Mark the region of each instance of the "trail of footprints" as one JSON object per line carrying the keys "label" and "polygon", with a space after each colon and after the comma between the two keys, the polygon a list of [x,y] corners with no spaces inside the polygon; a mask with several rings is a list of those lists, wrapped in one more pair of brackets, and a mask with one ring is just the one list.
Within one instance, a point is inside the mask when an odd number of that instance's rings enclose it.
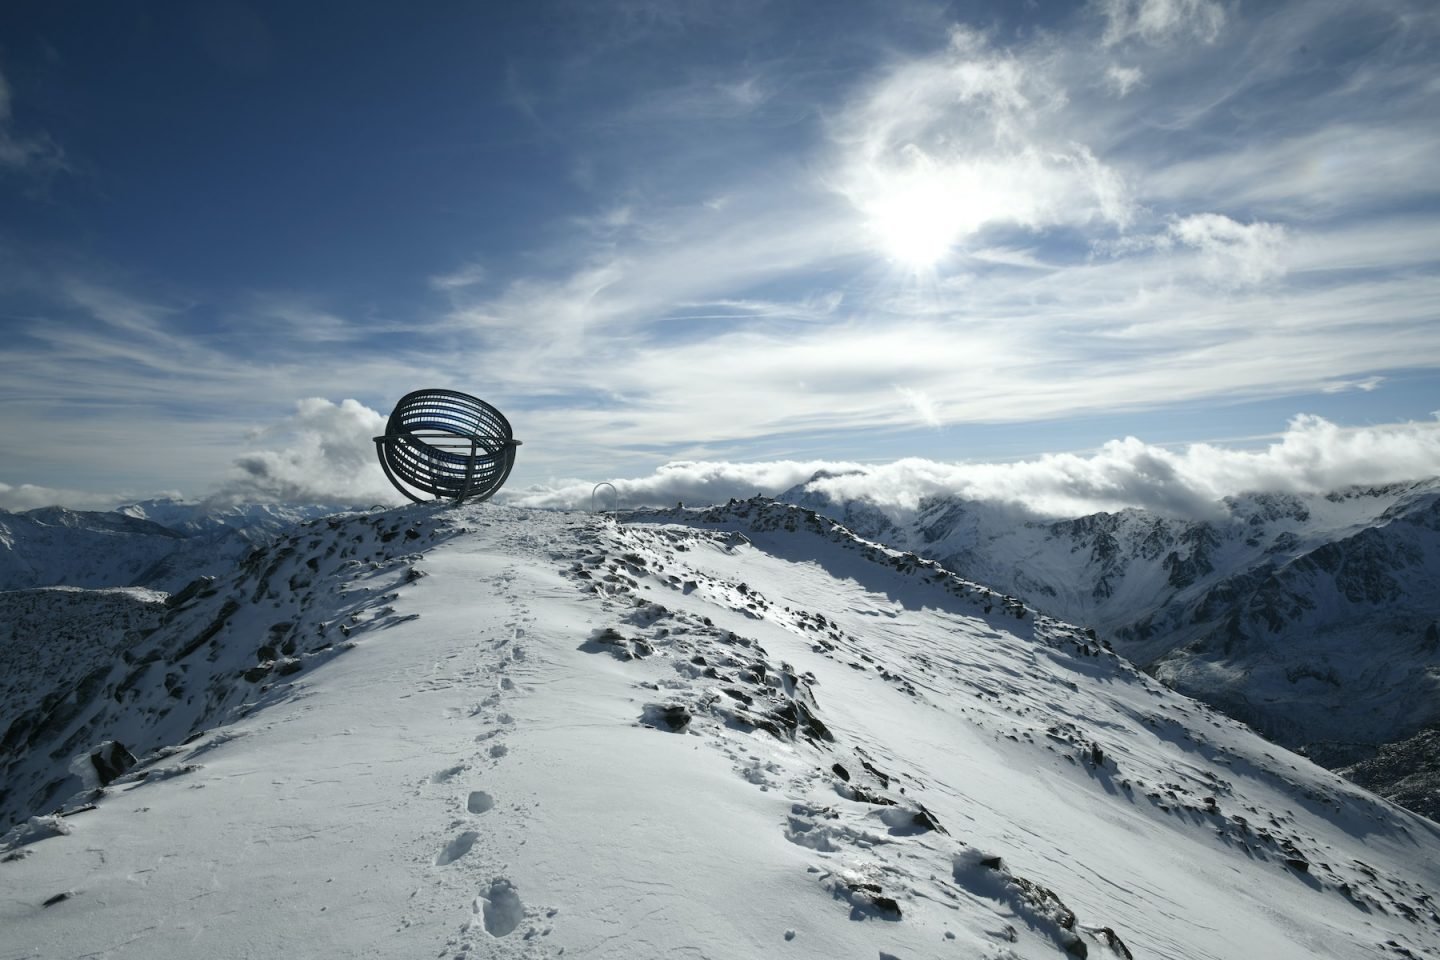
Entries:
{"label": "trail of footprints", "polygon": [[495,689],[482,700],[466,709],[449,711],[447,715],[470,722],[479,721],[486,725],[473,737],[474,753],[466,760],[438,770],[428,778],[429,785],[447,788],[460,787],[455,800],[464,811],[451,822],[451,834],[429,861],[439,883],[468,885],[473,894],[468,903],[468,916],[446,943],[443,955],[458,960],[481,955],[534,958],[552,955],[542,944],[552,931],[549,921],[558,911],[528,906],[515,882],[487,865],[499,859],[495,846],[503,823],[515,827],[511,819],[516,808],[502,809],[495,795],[473,783],[477,775],[501,762],[510,753],[503,734],[514,725],[514,717],[502,708],[506,697],[521,689],[510,672],[528,660],[524,642],[530,612],[522,597],[510,586],[514,575],[501,575],[501,600],[515,615],[504,625],[509,634],[478,645],[480,661],[465,677],[496,676]]}

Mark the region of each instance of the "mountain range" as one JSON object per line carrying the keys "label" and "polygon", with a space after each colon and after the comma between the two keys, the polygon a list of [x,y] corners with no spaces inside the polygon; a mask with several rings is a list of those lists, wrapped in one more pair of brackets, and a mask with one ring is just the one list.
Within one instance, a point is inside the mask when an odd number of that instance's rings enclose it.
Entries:
{"label": "mountain range", "polygon": [[591,515],[490,505],[423,505],[308,520],[181,590],[44,588],[8,592],[2,698],[4,816],[16,824],[0,838],[0,920],[6,957],[709,957],[1027,958],[1440,957],[1440,919],[1430,894],[1440,880],[1440,827],[1336,776],[1138,670],[1104,638],[923,556],[875,543],[809,509],[759,498],[714,508],[633,513],[621,524]]}
{"label": "mountain range", "polygon": [[75,511],[56,506],[16,513],[0,510],[0,591],[61,585],[91,588],[137,586],[176,591],[200,574],[220,574],[253,547],[307,519],[348,511],[356,508],[337,504],[280,505],[155,499],[124,505],[112,511]]}

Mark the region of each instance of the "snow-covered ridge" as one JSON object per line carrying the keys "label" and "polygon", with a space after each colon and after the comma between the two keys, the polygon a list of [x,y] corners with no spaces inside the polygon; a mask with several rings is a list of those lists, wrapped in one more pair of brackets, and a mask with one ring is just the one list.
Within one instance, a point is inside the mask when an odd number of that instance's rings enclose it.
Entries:
{"label": "snow-covered ridge", "polygon": [[171,596],[143,590],[82,590],[61,588],[0,592],[0,621],[7,633],[0,648],[8,665],[0,689],[0,825],[57,804],[84,785],[60,760],[108,739],[143,751],[182,741],[202,729],[231,720],[243,704],[274,681],[345,650],[348,635],[392,622],[376,584],[395,585],[409,575],[417,541],[432,542],[439,534],[435,523],[422,516],[404,521],[385,514],[312,521],[266,547],[252,548],[225,578],[203,577]]}
{"label": "snow-covered ridge", "polygon": [[[1259,494],[1227,499],[1225,520],[1178,520],[1134,510],[1056,521],[1027,521],[992,506],[943,498],[927,501],[913,516],[893,516],[866,502],[833,503],[801,487],[785,497],[835,516],[874,539],[914,549],[983,582],[1024,597],[1045,612],[1091,626],[1119,650],[1177,688],[1218,706],[1281,742],[1338,765],[1371,756],[1380,744],[1404,739],[1440,721],[1440,480],[1351,489],[1325,495]],[[1434,800],[1420,808],[1434,815],[1440,808]]]}
{"label": "snow-covered ridge", "polygon": [[876,545],[805,509],[757,499],[714,509],[633,515],[621,527],[594,517],[487,506],[413,507],[310,525],[172,607],[167,622],[138,642],[160,654],[123,697],[130,707],[84,728],[82,754],[133,717],[138,765],[101,790],[76,796],[66,816],[40,816],[7,835],[0,857],[0,924],[17,954],[169,957],[262,955],[654,958],[686,955],[903,958],[1440,957],[1440,921],[1428,894],[1440,879],[1440,830],[1156,683],[1085,633],[915,555]]}

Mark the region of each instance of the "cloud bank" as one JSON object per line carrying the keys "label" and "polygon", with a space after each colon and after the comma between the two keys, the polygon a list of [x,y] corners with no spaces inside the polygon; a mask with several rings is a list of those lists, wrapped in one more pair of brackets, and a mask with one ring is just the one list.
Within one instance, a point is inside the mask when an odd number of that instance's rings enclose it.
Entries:
{"label": "cloud bank", "polygon": [[[1179,447],[1158,446],[1134,437],[1112,440],[1093,452],[1052,454],[1010,462],[948,462],[910,457],[882,464],[826,459],[782,459],[760,462],[694,460],[667,462],[646,476],[570,477],[522,486],[513,482],[496,496],[496,502],[542,509],[605,509],[613,500],[609,491],[594,492],[599,481],[614,484],[622,507],[714,504],[758,494],[775,496],[798,486],[842,500],[864,499],[898,516],[915,510],[927,497],[950,496],[1001,505],[1035,517],[1070,517],[1134,507],[1180,517],[1213,517],[1224,513],[1222,498],[1249,492],[1321,493],[1352,485],[1375,485],[1440,477],[1440,411],[1434,420],[1348,428],[1314,415],[1296,415],[1282,432],[1261,447],[1200,443]],[[235,460],[227,479],[206,498],[222,503],[254,501],[299,503],[392,504],[403,502],[378,467],[372,438],[384,430],[384,416],[357,401],[307,398],[281,423],[253,434],[254,448]],[[77,509],[108,509],[137,498],[132,494],[107,495],[0,482],[0,509],[16,511],[59,503]]]}
{"label": "cloud bank", "polygon": [[0,511],[21,512],[48,506],[62,505],[75,510],[109,510],[122,503],[136,498],[120,494],[97,493],[56,488],[32,484],[12,485],[0,482]]}
{"label": "cloud bank", "polygon": [[298,402],[295,413],[277,425],[254,434],[255,441],[280,441],[283,446],[251,450],[235,460],[229,476],[212,497],[222,501],[273,501],[298,503],[395,504],[402,500],[385,477],[377,459],[373,437],[384,433],[385,416],[351,398],[338,403],[312,396]]}
{"label": "cloud bank", "polygon": [[[614,480],[623,506],[713,503],[760,493],[773,496],[799,484],[841,500],[862,498],[894,512],[914,511],[926,497],[951,496],[1012,506],[1043,517],[1070,517],[1136,506],[1172,516],[1213,516],[1222,511],[1221,498],[1248,492],[1317,493],[1355,484],[1384,484],[1440,476],[1440,420],[1345,429],[1316,415],[1295,416],[1283,434],[1262,448],[1246,449],[1202,443],[1175,449],[1148,444],[1134,437],[1112,440],[1091,454],[1054,454],[1010,463],[947,463],[911,458],[880,465],[827,461],[778,461],[763,463],[677,462],[664,465],[649,476]],[[569,480],[501,494],[510,503],[537,507],[590,508],[593,481]]]}

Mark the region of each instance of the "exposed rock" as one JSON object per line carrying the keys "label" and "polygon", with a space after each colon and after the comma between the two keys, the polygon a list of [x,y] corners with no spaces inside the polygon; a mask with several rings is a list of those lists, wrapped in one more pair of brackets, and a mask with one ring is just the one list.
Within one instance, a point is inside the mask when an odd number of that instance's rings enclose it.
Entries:
{"label": "exposed rock", "polygon": [[104,741],[90,754],[89,758],[99,778],[100,786],[108,785],[136,764],[136,759],[124,745],[117,741]]}
{"label": "exposed rock", "polygon": [[165,599],[165,605],[170,608],[178,608],[193,599],[205,593],[211,589],[215,580],[214,576],[204,576],[191,581],[183,589]]}
{"label": "exposed rock", "polygon": [[650,726],[674,732],[684,732],[691,722],[692,716],[688,708],[680,704],[652,704],[644,704],[640,722]]}

